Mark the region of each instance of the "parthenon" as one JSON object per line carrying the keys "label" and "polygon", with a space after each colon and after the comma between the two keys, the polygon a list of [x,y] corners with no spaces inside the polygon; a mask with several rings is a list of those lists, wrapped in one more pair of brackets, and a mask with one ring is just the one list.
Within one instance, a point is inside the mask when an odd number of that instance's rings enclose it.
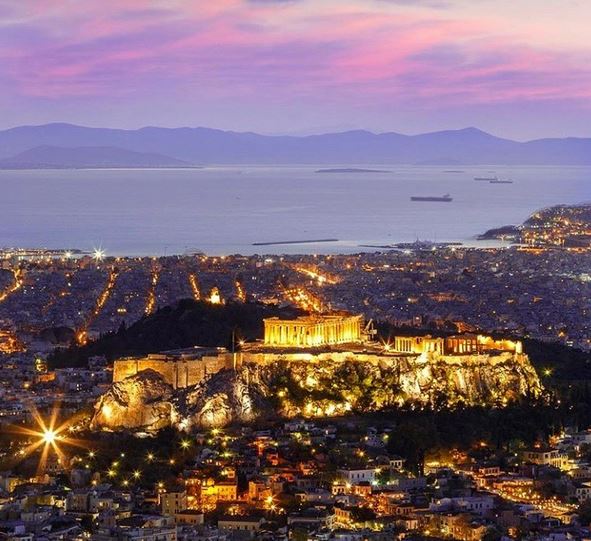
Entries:
{"label": "parthenon", "polygon": [[269,318],[264,320],[264,345],[272,347],[316,347],[321,346],[354,343],[359,343],[363,341],[362,326],[362,315],[330,315],[314,316],[304,316],[291,320],[284,320],[277,318]]}

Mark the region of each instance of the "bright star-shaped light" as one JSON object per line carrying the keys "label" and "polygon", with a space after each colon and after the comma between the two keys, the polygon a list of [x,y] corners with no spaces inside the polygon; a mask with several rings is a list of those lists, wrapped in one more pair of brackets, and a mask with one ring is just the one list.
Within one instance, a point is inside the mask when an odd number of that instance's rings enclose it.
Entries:
{"label": "bright star-shaped light", "polygon": [[57,433],[53,430],[49,429],[45,429],[43,433],[42,440],[43,438],[44,443],[49,444],[53,444],[55,441],[57,437]]}
{"label": "bright star-shaped light", "polygon": [[76,417],[66,420],[58,425],[59,411],[59,406],[55,405],[48,419],[44,419],[37,410],[36,408],[32,407],[32,414],[36,427],[31,427],[15,426],[11,428],[15,433],[27,436],[33,441],[19,451],[19,454],[23,459],[40,450],[40,456],[37,470],[38,474],[45,473],[45,469],[48,457],[51,452],[56,454],[61,463],[66,463],[66,457],[61,447],[62,445],[75,446],[83,448],[87,448],[87,443],[73,438],[67,435],[68,429],[77,421]]}
{"label": "bright star-shaped light", "polygon": [[93,252],[93,258],[97,261],[101,261],[105,258],[106,252],[101,248],[95,248]]}

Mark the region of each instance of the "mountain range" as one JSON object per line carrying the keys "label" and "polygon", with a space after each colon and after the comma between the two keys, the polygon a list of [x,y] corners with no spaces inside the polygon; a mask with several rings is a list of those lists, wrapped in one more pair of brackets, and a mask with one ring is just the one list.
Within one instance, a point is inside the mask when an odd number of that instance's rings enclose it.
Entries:
{"label": "mountain range", "polygon": [[480,164],[517,165],[591,165],[591,138],[550,138],[521,142],[499,138],[475,128],[441,131],[409,136],[393,132],[377,134],[362,130],[306,136],[277,136],[203,128],[171,128],[149,127],[131,130],[86,127],[62,123],[34,126],[23,126],[0,131],[0,168],[113,167],[176,167],[215,164],[329,164],[333,165],[376,164],[476,165]]}
{"label": "mountain range", "polygon": [[48,145],[41,145],[24,151],[14,156],[0,160],[0,168],[9,169],[88,168],[154,167],[185,167],[189,165],[187,162],[154,153],[137,152],[121,148],[109,146],[97,147],[93,146],[73,147],[59,147]]}

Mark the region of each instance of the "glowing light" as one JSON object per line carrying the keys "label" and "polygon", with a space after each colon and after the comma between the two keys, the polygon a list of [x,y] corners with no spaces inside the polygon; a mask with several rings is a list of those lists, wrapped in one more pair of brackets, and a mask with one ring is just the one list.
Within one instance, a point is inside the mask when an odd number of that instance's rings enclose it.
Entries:
{"label": "glowing light", "polygon": [[59,414],[59,408],[55,406],[48,421],[44,420],[36,409],[32,410],[33,418],[37,425],[37,429],[34,429],[18,426],[13,427],[15,432],[35,437],[36,438],[34,442],[25,448],[20,450],[19,456],[25,458],[32,454],[39,449],[41,450],[37,471],[38,474],[45,473],[45,468],[48,456],[51,451],[55,453],[60,463],[65,463],[67,459],[59,444],[72,445],[80,447],[85,447],[85,443],[71,438],[65,435],[68,430],[79,417],[72,418],[58,425],[57,421]]}
{"label": "glowing light", "polygon": [[324,310],[324,304],[321,299],[320,299],[304,289],[296,287],[297,288],[284,289],[283,293],[287,301],[292,303],[307,311],[317,313],[322,313]]}
{"label": "glowing light", "polygon": [[150,287],[148,293],[145,310],[145,314],[149,315],[153,313],[155,309],[157,300],[156,292],[156,288],[159,280],[160,273],[158,269],[154,268],[152,271]]}
{"label": "glowing light", "polygon": [[213,287],[211,291],[208,299],[210,303],[216,305],[223,304],[223,300],[220,293],[219,289],[217,287]]}
{"label": "glowing light", "polygon": [[275,505],[273,496],[269,496],[265,498],[265,504],[268,509],[273,510],[275,509]]}
{"label": "glowing light", "polygon": [[237,299],[241,302],[246,302],[246,292],[243,284],[238,280],[235,281],[236,295]]}
{"label": "glowing light", "polygon": [[48,429],[44,431],[43,436],[43,441],[48,444],[51,444],[55,442],[57,435],[55,431],[50,429]]}
{"label": "glowing light", "polygon": [[190,285],[193,295],[194,299],[197,301],[201,300],[201,293],[198,282],[197,277],[195,274],[190,274],[189,277],[189,281]]}
{"label": "glowing light", "polygon": [[306,276],[314,280],[320,285],[328,284],[332,285],[337,284],[341,281],[339,278],[326,273],[320,270],[316,267],[308,267],[299,265],[301,266],[294,266],[293,269],[297,272]]}
{"label": "glowing light", "polygon": [[182,440],[180,444],[183,449],[187,449],[189,448],[191,444],[190,441],[186,440]]}
{"label": "glowing light", "polygon": [[100,313],[110,296],[114,288],[118,274],[116,270],[113,268],[110,273],[107,283],[104,289],[101,293],[96,302],[93,310],[90,314],[86,322],[77,333],[77,342],[82,345],[87,342],[88,334],[88,329]]}
{"label": "glowing light", "polygon": [[106,419],[110,419],[110,418],[112,415],[112,407],[108,404],[104,404],[101,410]]}
{"label": "glowing light", "polygon": [[95,248],[93,252],[93,258],[97,261],[101,261],[105,258],[106,254],[106,252],[101,248]]}
{"label": "glowing light", "polygon": [[17,269],[13,270],[13,284],[4,291],[0,293],[0,302],[2,302],[9,296],[14,293],[22,287],[24,283],[24,274],[21,269],[17,268]]}

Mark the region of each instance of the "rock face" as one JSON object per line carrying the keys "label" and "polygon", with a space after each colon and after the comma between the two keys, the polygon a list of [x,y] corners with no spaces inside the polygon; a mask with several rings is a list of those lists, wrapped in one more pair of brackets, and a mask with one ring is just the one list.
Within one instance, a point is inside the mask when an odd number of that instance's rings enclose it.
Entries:
{"label": "rock face", "polygon": [[91,422],[93,427],[120,428],[143,428],[151,430],[156,430],[170,425],[171,421],[173,390],[161,377],[156,371],[146,370],[121,382],[114,384],[109,391],[102,396],[95,406],[95,414]]}
{"label": "rock face", "polygon": [[430,354],[396,360],[390,363],[349,361],[279,361],[266,364],[245,363],[236,370],[226,369],[210,376],[198,385],[174,391],[155,371],[146,370],[118,382],[96,403],[92,426],[110,429],[132,429],[155,430],[171,424],[187,431],[193,427],[212,427],[276,416],[290,417],[297,416],[315,417],[339,415],[357,411],[371,411],[411,403],[436,407],[446,404],[456,404],[501,406],[527,394],[538,395],[542,389],[537,375],[525,354],[501,353],[497,355],[477,355],[445,356]]}

